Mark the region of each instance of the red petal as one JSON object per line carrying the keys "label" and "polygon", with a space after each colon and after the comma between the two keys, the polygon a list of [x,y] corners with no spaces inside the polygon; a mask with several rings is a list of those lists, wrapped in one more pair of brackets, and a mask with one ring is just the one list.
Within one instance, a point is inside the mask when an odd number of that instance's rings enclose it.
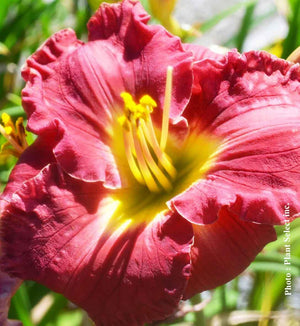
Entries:
{"label": "red petal", "polygon": [[124,42],[127,51],[132,53],[134,52],[139,53],[143,48],[149,42],[156,30],[160,30],[160,26],[151,26],[153,27],[146,26],[150,18],[143,8],[139,1],[126,0],[121,3],[113,4],[103,4],[88,23],[89,37],[89,41],[101,40],[110,38],[111,37],[116,37],[120,39]]}
{"label": "red petal", "polygon": [[[123,79],[125,86],[125,90],[135,95],[137,99],[146,94],[150,95],[158,102],[158,106],[162,109],[164,100],[166,71],[168,66],[174,67],[173,75],[172,96],[170,116],[174,120],[179,118],[183,111],[191,95],[192,78],[191,65],[192,58],[191,54],[183,50],[183,45],[178,38],[172,35],[159,25],[146,25],[150,17],[144,10],[139,1],[125,0],[123,2],[111,5],[103,4],[88,23],[89,35],[89,41],[106,41],[113,45],[114,51],[119,51],[123,57],[118,58],[121,64],[125,63],[125,67],[122,68],[120,73],[124,75]],[[120,48],[115,48],[116,44],[120,44]],[[132,64],[129,70],[129,64]]]}
{"label": "red petal", "polygon": [[46,167],[39,175],[25,183],[21,189],[15,193],[11,205],[7,206],[2,219],[2,236],[4,256],[2,266],[7,271],[16,276],[37,281],[64,295],[86,310],[98,325],[141,325],[145,322],[163,319],[173,312],[182,296],[189,275],[190,265],[190,248],[193,234],[191,225],[177,214],[158,215],[148,225],[135,222],[127,228],[120,222],[121,216],[114,212],[116,207],[109,193],[98,183],[87,183],[64,176],[55,165]]}
{"label": "red petal", "polygon": [[276,234],[273,226],[263,225],[242,221],[233,214],[229,213],[226,209],[221,209],[218,220],[214,224],[203,226],[194,226],[195,238],[191,253],[192,265],[192,274],[185,292],[185,298],[189,298],[195,294],[205,290],[212,289],[229,281],[239,274],[249,265],[268,242],[276,240]]}
{"label": "red petal", "polygon": [[291,219],[298,217],[300,210],[300,81],[299,68],[263,52],[251,52],[241,55],[232,51],[228,56],[226,62],[207,60],[195,63],[195,89],[199,90],[194,95],[185,114],[194,133],[205,132],[219,138],[222,142],[215,159],[208,172],[205,180],[201,180],[186,192],[173,200],[172,204],[182,216],[195,223],[211,223],[216,219],[219,209],[223,206],[229,206],[230,210],[245,220],[271,224],[280,224],[285,223],[284,206],[289,204]]}
{"label": "red petal", "polygon": [[45,138],[40,137],[30,146],[23,152],[19,160],[14,168],[10,174],[9,181],[4,191],[1,195],[1,199],[0,202],[5,205],[11,198],[14,192],[19,189],[22,184],[26,181],[37,175],[41,169],[50,163],[56,161],[52,153],[53,143],[51,145],[51,140],[56,136],[48,134]]}
{"label": "red petal", "polygon": [[[109,188],[120,187],[121,182],[114,158],[110,148],[114,123],[123,105],[120,95],[122,91],[128,91],[137,99],[146,94],[152,96],[158,103],[161,110],[164,97],[167,66],[174,66],[173,96],[170,117],[176,120],[184,109],[190,97],[192,81],[191,54],[184,52],[179,39],[168,34],[161,26],[146,26],[146,15],[139,3],[135,1],[125,1],[111,6],[103,5],[89,23],[90,40],[86,45],[77,40],[73,30],[64,30],[54,35],[28,60],[22,74],[28,84],[23,91],[23,101],[24,107],[29,116],[28,125],[29,129],[39,135],[49,130],[55,130],[59,133],[54,151],[57,160],[66,172],[77,178],[90,181],[104,181]],[[154,115],[154,120],[160,121],[162,112],[158,109]],[[134,35],[139,37],[133,40]]]}
{"label": "red petal", "polygon": [[[20,285],[21,284],[21,280],[8,276],[7,274],[1,271],[0,272],[0,325],[4,326],[8,325],[12,325],[13,321],[8,321],[7,319],[10,302],[11,298],[14,294],[17,289]],[[21,323],[15,322],[15,325],[21,325]]]}

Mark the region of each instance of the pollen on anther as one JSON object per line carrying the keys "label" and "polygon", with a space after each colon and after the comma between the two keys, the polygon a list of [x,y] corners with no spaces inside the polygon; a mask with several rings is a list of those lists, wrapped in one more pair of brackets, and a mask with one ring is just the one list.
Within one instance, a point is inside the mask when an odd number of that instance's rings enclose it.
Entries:
{"label": "pollen on anther", "polygon": [[12,123],[10,116],[6,113],[4,113],[6,112],[2,113],[1,117],[4,125],[6,125],[10,123]]}
{"label": "pollen on anther", "polygon": [[157,107],[157,103],[155,101],[152,97],[148,95],[144,95],[140,100],[140,102],[139,100],[140,104],[146,105],[152,107],[150,108],[154,108]]}

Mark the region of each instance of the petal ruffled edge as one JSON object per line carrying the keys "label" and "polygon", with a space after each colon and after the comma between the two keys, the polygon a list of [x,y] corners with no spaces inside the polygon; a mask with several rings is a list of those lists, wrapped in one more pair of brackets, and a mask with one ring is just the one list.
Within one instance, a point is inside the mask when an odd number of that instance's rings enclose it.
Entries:
{"label": "petal ruffled edge", "polygon": [[26,181],[37,175],[40,171],[42,169],[51,162],[56,161],[52,152],[53,147],[53,143],[51,142],[52,136],[48,135],[49,136],[43,135],[46,137],[40,137],[30,146],[23,152],[17,163],[13,169],[11,173],[7,184],[3,192],[0,197],[0,209],[10,201],[15,191],[19,189],[22,184]]}
{"label": "petal ruffled edge", "polygon": [[[85,45],[77,39],[75,33],[71,30],[64,30],[55,34],[34,54],[28,59],[22,74],[27,84],[22,94],[24,107],[29,116],[28,129],[39,135],[48,130],[56,128],[58,134],[57,145],[54,149],[56,159],[65,171],[76,178],[87,181],[102,181],[109,188],[121,188],[121,179],[115,161],[108,145],[111,134],[107,125],[111,122],[112,112],[104,112],[109,118],[109,123],[99,114],[95,116],[94,111],[100,112],[99,107],[99,100],[95,94],[101,94],[111,101],[116,99],[116,107],[122,105],[119,94],[123,91],[129,91],[138,98],[146,93],[155,96],[161,107],[164,99],[165,77],[167,64],[174,66],[174,79],[181,82],[174,82],[172,95],[174,99],[171,104],[170,117],[176,122],[184,109],[191,95],[192,76],[191,67],[192,57],[183,50],[179,38],[173,37],[160,26],[147,26],[148,16],[138,1],[132,1],[128,0],[114,5],[103,4],[90,20],[89,29],[97,31],[97,36],[91,36],[90,41]],[[89,49],[94,53],[103,50],[104,47],[109,55],[116,52],[116,57],[112,60],[114,66],[116,60],[127,66],[120,73],[116,71],[113,77],[119,76],[119,84],[114,80],[108,85],[101,85],[97,88],[91,88],[86,76],[82,76],[83,82],[76,84],[75,79],[80,81],[80,73],[70,75],[71,71],[75,72],[77,67],[86,64],[92,66],[90,61],[81,62],[78,58],[86,58],[84,50]],[[62,125],[71,125],[71,116],[78,118],[72,124],[77,126],[73,131],[67,130]],[[92,98],[91,103],[96,103],[94,110],[90,115],[87,97]],[[161,122],[161,110],[156,110],[154,117]],[[106,94],[113,89],[117,89],[118,97]],[[106,67],[102,71],[105,78],[112,71]],[[64,112],[75,108],[75,114],[67,116]],[[94,76],[97,67],[93,67],[87,73]],[[140,63],[137,57],[145,47],[146,54],[142,53]],[[58,71],[63,71],[67,78],[61,78]],[[79,140],[90,140],[87,145]],[[159,55],[163,47],[164,56]],[[101,79],[94,78],[91,83],[97,81]],[[113,35],[116,39],[106,39]],[[148,64],[143,60],[148,56]],[[103,42],[91,42],[100,40],[101,36]],[[85,129],[81,127],[86,122]],[[104,90],[98,92],[102,86]],[[123,85],[124,79],[128,82]],[[75,101],[82,97],[81,101]],[[131,69],[126,69],[130,65]]]}
{"label": "petal ruffled edge", "polygon": [[[77,39],[75,32],[71,29],[65,29],[56,33],[52,36],[43,44],[39,48],[36,52],[29,57],[23,67],[21,72],[23,77],[25,81],[31,82],[35,76],[39,75],[43,78],[45,78],[52,72],[47,66],[51,63],[56,61],[60,57],[67,54],[72,52],[84,43]],[[23,104],[25,109],[27,109],[27,113],[30,114],[32,110],[30,106],[31,103],[23,100]],[[28,88],[23,89],[23,96],[27,97]]]}
{"label": "petal ruffled edge", "polygon": [[[146,27],[150,17],[144,9],[139,1],[131,0],[126,0],[115,4],[102,4],[91,19],[89,21],[87,26],[89,33],[88,37],[90,42],[91,41],[107,39],[112,36],[118,36],[118,38],[122,39],[129,52],[140,52],[146,43],[147,44],[155,32],[159,28],[158,26]],[[127,32],[129,28],[130,33]]]}
{"label": "petal ruffled edge", "polygon": [[[204,132],[221,139],[221,144],[213,159],[204,179],[198,181],[185,192],[171,200],[169,205],[193,223],[200,224],[212,223],[216,220],[220,209],[224,206],[244,220],[268,224],[285,224],[285,218],[283,214],[285,205],[290,204],[290,220],[300,217],[300,178],[300,106],[300,78],[299,67],[264,52],[254,51],[241,55],[233,50],[221,61],[206,59],[194,64],[195,75],[192,99],[187,109],[184,113],[195,134]],[[262,115],[266,109],[269,114]]]}
{"label": "petal ruffled edge", "polygon": [[98,183],[87,183],[74,179],[62,172],[55,163],[44,168],[40,174],[24,183],[15,194],[3,213],[1,228],[3,255],[0,267],[16,276],[37,281],[62,294],[86,310],[97,324],[110,326],[125,325],[141,325],[145,322],[164,319],[173,312],[182,296],[190,274],[190,252],[193,236],[192,225],[176,213],[160,214],[146,226],[142,224],[128,228],[121,226],[116,229],[113,225],[118,222],[109,220],[114,210],[109,198],[104,197],[110,193]]}
{"label": "petal ruffled edge", "polygon": [[[179,120],[182,113],[187,104],[191,94],[192,80],[192,55],[191,51],[185,51],[184,46],[179,38],[172,35],[161,26],[157,25],[146,25],[150,17],[144,9],[139,1],[130,0],[126,0],[112,5],[102,4],[88,23],[89,37],[89,41],[104,40],[109,40],[114,44],[120,44],[124,47],[123,58],[128,63],[132,62],[136,77],[135,85],[134,85],[125,90],[134,94],[137,99],[146,94],[151,95],[158,103],[158,107],[163,108],[165,84],[165,77],[168,65],[174,67],[173,76],[172,101],[171,100],[170,118],[176,122]],[[144,79],[139,73],[144,70]],[[135,60],[141,55],[143,60]],[[147,63],[146,57],[150,58]],[[180,79],[180,83],[175,81]],[[135,92],[137,88],[139,92]]]}

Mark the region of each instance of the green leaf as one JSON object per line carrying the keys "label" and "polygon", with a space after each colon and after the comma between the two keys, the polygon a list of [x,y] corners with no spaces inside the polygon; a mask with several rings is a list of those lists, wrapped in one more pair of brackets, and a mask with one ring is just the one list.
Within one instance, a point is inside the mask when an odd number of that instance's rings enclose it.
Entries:
{"label": "green leaf", "polygon": [[7,99],[14,104],[18,106],[21,106],[22,102],[21,97],[19,95],[12,93],[8,93],[7,95]]}
{"label": "green leaf", "polygon": [[222,287],[219,287],[214,290],[212,299],[207,305],[204,309],[204,315],[206,319],[208,319],[222,312],[224,307],[224,295],[225,293],[226,309],[227,311],[232,310],[236,308],[239,293],[234,289],[230,288],[231,283],[224,285],[225,289],[226,287],[226,291],[222,290]]}
{"label": "green leaf", "polygon": [[21,320],[24,326],[34,326],[31,320],[30,314],[31,308],[31,306],[27,290],[27,287],[25,283],[23,283],[18,290],[12,299],[11,302],[12,309],[15,311],[15,315],[10,316],[10,318]]}
{"label": "green leaf", "polygon": [[[289,241],[290,244],[294,246],[300,246],[300,225],[298,225],[300,221],[300,219],[293,221],[290,226]],[[276,241],[269,243],[264,249],[264,251],[275,251],[281,249],[279,248],[284,248],[284,246],[287,242],[287,235],[281,232]],[[280,230],[284,230],[284,226],[280,228],[282,229]]]}
{"label": "green leaf", "polygon": [[9,7],[12,6],[13,3],[17,2],[17,0],[1,0],[0,11],[0,29],[3,25],[5,20],[8,15]]}
{"label": "green leaf", "polygon": [[250,0],[242,2],[241,2],[231,7],[216,15],[202,24],[200,30],[203,32],[205,32],[209,30],[216,25],[222,20],[225,18],[230,16],[236,12],[242,9],[250,7],[256,4],[258,0]]}
{"label": "green leaf", "polygon": [[15,106],[11,107],[8,107],[0,111],[1,113],[5,112],[13,118],[16,118],[21,116],[25,117],[26,115],[24,110],[22,106]]}
{"label": "green leaf", "polygon": [[236,45],[237,49],[241,52],[243,51],[243,46],[246,38],[249,32],[252,20],[253,20],[253,14],[257,3],[252,3],[254,4],[249,5],[246,9],[239,31],[237,35],[236,42],[237,40]]}
{"label": "green leaf", "polygon": [[286,38],[283,43],[283,53],[281,57],[286,58],[299,46],[300,36],[299,27],[300,29],[300,1],[296,0],[290,0],[290,8],[291,6],[290,15],[288,19],[289,29],[289,30],[288,34]]}
{"label": "green leaf", "polygon": [[[249,267],[249,269],[253,271],[267,271],[277,273],[281,273],[285,274],[288,272],[292,274],[290,275],[298,276],[300,275],[299,270],[300,269],[296,266],[290,265],[288,266],[283,264],[283,262],[279,263],[273,262],[260,262],[254,261]],[[289,268],[288,270],[286,269]]]}
{"label": "green leaf", "polygon": [[[269,252],[261,253],[256,257],[255,262],[271,262],[284,264],[285,254],[286,253],[271,252],[273,251]],[[296,257],[297,256],[292,256],[290,262],[291,260],[291,265],[297,268],[300,268],[300,258]],[[294,249],[296,248],[291,248]]]}

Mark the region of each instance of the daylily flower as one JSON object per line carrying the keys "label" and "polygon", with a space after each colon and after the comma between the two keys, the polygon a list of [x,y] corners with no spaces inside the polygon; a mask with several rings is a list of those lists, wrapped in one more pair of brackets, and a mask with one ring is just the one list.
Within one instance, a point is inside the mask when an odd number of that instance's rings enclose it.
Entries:
{"label": "daylily flower", "polygon": [[234,51],[223,56],[193,45],[183,45],[160,26],[147,26],[148,16],[137,1],[127,0],[113,5],[103,4],[88,23],[89,41],[85,44],[78,40],[72,30],[64,30],[54,35],[34,54],[28,59],[22,73],[27,83],[23,93],[23,104],[28,116],[28,129],[37,135],[37,140],[23,152],[2,196],[1,236],[2,246],[1,269],[12,276],[37,281],[60,293],[87,311],[97,325],[139,325],[156,320],[162,320],[174,312],[180,300],[229,281],[245,269],[266,244],[276,238],[273,225],[284,223],[284,205],[289,204],[291,220],[299,215],[300,153],[300,76],[299,67],[261,52],[251,52],[241,55]]}

